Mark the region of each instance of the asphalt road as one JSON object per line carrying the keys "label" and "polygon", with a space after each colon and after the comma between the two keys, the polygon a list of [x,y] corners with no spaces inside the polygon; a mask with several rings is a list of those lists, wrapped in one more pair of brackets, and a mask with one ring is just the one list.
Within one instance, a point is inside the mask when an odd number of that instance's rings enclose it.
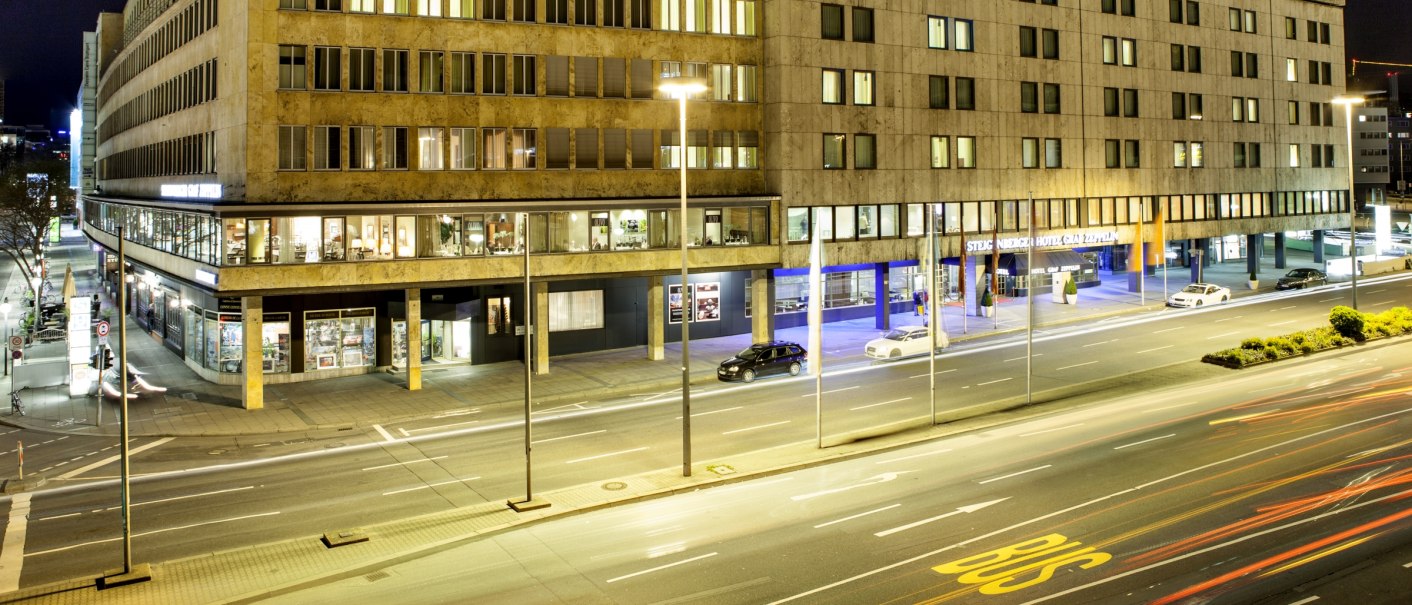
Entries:
{"label": "asphalt road", "polygon": [[[135,440],[133,466],[133,543],[146,560],[159,561],[356,526],[524,495],[522,410],[471,408],[436,418],[314,438]],[[1328,307],[1347,300],[1346,288],[1254,297],[1226,306],[1195,310],[1168,310],[1139,318],[1036,332],[1033,385],[1039,401],[1091,390],[1087,385],[1106,384],[1111,390],[1137,392],[1162,386],[1168,375],[1154,370],[1195,359],[1205,352],[1234,345],[1244,336],[1278,333],[1324,324]],[[120,562],[118,497],[112,440],[42,437],[28,451],[27,468],[48,468],[49,485],[21,500],[29,507],[20,586],[100,573]],[[534,455],[536,488],[544,491],[681,465],[680,396],[670,391],[535,410]],[[693,459],[699,466],[716,461],[748,461],[752,452],[815,442],[814,378],[765,379],[752,385],[718,385],[693,391]],[[932,402],[927,358],[883,363],[864,362],[858,351],[830,351],[826,335],[822,403],[824,440],[832,443],[928,423]],[[956,346],[936,358],[936,407],[939,417],[1025,401],[1025,343],[1021,334],[1007,339]],[[1363,310],[1380,310],[1408,297],[1412,281],[1391,280],[1360,287]],[[1119,401],[1095,412],[1096,422],[1147,423],[1132,403]],[[1177,391],[1159,397],[1176,414],[1200,394]],[[983,443],[1002,450],[1018,440],[998,438]],[[0,568],[18,569],[11,550]],[[975,454],[982,463],[992,460],[989,449]],[[1238,376],[1230,371],[1202,368],[1221,376]],[[1116,375],[1132,375],[1128,380],[1100,382]]]}
{"label": "asphalt road", "polygon": [[[281,596],[271,603],[407,602],[662,603],[1197,603],[1312,602],[1321,587],[1332,603],[1358,589],[1326,579],[1369,557],[1406,558],[1412,511],[1406,505],[1412,468],[1411,343],[1370,348],[1244,376],[1237,384],[1159,389],[1091,407],[899,450],[740,484],[599,511],[526,527],[360,576]],[[1367,579],[1391,584],[1363,588],[1361,603],[1405,602],[1412,592],[1412,568],[1367,566]]]}

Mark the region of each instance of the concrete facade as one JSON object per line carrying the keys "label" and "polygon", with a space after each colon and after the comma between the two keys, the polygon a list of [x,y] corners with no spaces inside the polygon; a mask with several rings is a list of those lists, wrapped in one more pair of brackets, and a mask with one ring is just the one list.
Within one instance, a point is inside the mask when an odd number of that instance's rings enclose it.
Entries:
{"label": "concrete facade", "polygon": [[[808,267],[807,225],[828,223],[824,254],[830,266],[874,266],[878,293],[888,287],[889,263],[918,261],[924,216],[936,216],[939,256],[981,281],[990,254],[967,249],[995,241],[1007,252],[1024,249],[1029,199],[1037,204],[1039,248],[1062,249],[1334,228],[1347,224],[1344,117],[1328,103],[1344,89],[1342,1],[1232,0],[1224,4],[1142,2],[1134,15],[1104,13],[1100,0],[1060,0],[1057,6],[1024,2],[859,0],[841,5],[750,0],[682,2],[682,22],[661,14],[662,3],[596,2],[587,16],[574,1],[535,0],[531,23],[507,0],[504,19],[451,17],[463,3],[437,0],[438,15],[382,14],[384,3],[341,2],[341,11],[317,11],[313,1],[132,0],[124,10],[119,47],[100,49],[97,119],[100,193],[86,197],[85,233],[108,250],[116,248],[115,223],[148,237],[127,246],[128,258],[206,310],[229,298],[262,297],[264,314],[312,309],[342,295],[378,295],[378,332],[432,315],[434,290],[464,288],[476,309],[456,316],[485,323],[491,297],[514,297],[514,321],[537,317],[534,359],[539,372],[549,371],[548,305],[553,282],[644,279],[647,357],[664,359],[663,277],[679,273],[677,104],[656,90],[666,76],[705,76],[715,88],[688,102],[688,191],[693,212],[716,209],[717,242],[697,234],[688,256],[693,274],[750,271],[749,299],[775,307],[774,272]],[[600,210],[606,212],[652,212],[652,245],[532,250],[533,310],[518,308],[524,261],[518,253],[432,256],[415,249],[352,254],[351,237],[338,239],[339,255],[291,262],[290,232],[259,259],[228,236],[236,223],[369,215],[416,218],[532,213],[522,231],[556,224],[554,216]],[[452,130],[470,128],[474,169],[457,170]],[[775,328],[771,313],[753,313],[745,329],[763,341]],[[750,216],[738,229],[718,226],[732,210]],[[387,346],[379,339],[377,366],[391,365]],[[353,140],[355,130],[372,143],[367,157]],[[407,343],[432,342],[409,325]],[[1142,246],[1151,267],[1162,247]],[[889,298],[870,301],[886,317]]]}

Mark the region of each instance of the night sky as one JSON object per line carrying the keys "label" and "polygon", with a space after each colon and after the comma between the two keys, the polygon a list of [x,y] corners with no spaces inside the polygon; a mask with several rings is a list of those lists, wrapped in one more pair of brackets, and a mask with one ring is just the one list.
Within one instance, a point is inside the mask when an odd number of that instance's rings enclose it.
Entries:
{"label": "night sky", "polygon": [[[125,0],[0,0],[0,78],[6,81],[5,122],[11,124],[44,124],[56,129],[67,129],[68,118],[77,92],[81,71],[81,32],[95,28],[99,11],[120,12]],[[1412,22],[1412,0],[1348,0],[1346,23],[1348,27],[1347,44],[1350,56],[1365,60],[1412,63],[1412,37],[1408,33],[1408,24]],[[1151,2],[1155,7],[1166,3]]]}

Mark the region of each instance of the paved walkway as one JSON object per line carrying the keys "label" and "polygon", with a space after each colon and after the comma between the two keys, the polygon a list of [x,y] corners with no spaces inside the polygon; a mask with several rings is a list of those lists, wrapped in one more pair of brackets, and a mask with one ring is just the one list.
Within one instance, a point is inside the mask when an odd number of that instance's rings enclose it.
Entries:
{"label": "paved walkway", "polygon": [[[129,406],[131,436],[201,436],[315,432],[432,416],[470,407],[523,405],[523,365],[517,361],[478,365],[434,364],[423,366],[424,389],[415,392],[405,390],[405,371],[266,386],[266,409],[254,411],[241,409],[239,388],[209,384],[134,322],[129,322],[129,361],[150,383],[168,388],[165,394],[140,397]],[[663,361],[647,361],[645,346],[552,357],[549,373],[532,377],[536,405],[558,405],[627,394],[671,392],[680,388],[680,344],[668,343]],[[1164,286],[1160,270],[1147,278],[1145,299],[1127,290],[1127,276],[1104,274],[1102,286],[1081,289],[1077,305],[1058,304],[1042,293],[1035,301],[1036,326],[1052,327],[1116,315],[1159,311],[1163,308]],[[65,386],[23,390],[27,416],[0,415],[0,423],[68,434],[117,435],[117,403],[104,400],[100,419],[97,397],[69,397]],[[1000,300],[995,318],[964,316],[959,302],[943,307],[943,324],[952,343],[1025,330],[1027,309],[1024,298]],[[101,294],[103,308],[117,308],[93,271],[96,259],[81,234],[65,225],[61,244],[50,249],[51,271],[58,289],[66,263],[74,267],[78,295]],[[823,336],[825,368],[868,362],[862,355],[863,344],[879,335],[873,318],[827,323]],[[748,334],[691,341],[692,384],[712,384],[718,363],[751,343]],[[1249,295],[1244,260],[1209,267],[1205,280],[1230,287],[1236,297]],[[1261,292],[1270,291],[1282,270],[1276,270],[1269,254],[1261,267]],[[1189,269],[1173,267],[1168,274],[1167,289],[1174,292],[1188,282]],[[777,329],[777,339],[808,343],[807,327]],[[1288,267],[1313,266],[1309,254],[1291,250]],[[910,312],[894,315],[892,326],[917,324],[921,321]],[[15,277],[6,291],[20,292]],[[112,329],[116,346],[116,320]]]}

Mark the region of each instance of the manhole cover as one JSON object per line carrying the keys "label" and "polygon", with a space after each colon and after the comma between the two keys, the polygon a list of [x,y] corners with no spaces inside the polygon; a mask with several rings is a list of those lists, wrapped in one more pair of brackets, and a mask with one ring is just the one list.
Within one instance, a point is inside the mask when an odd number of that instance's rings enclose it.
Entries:
{"label": "manhole cover", "polygon": [[737,471],[732,466],[724,464],[713,464],[706,466],[706,470],[720,476],[733,474]]}
{"label": "manhole cover", "polygon": [[619,491],[624,489],[627,487],[626,483],[618,481],[614,481],[603,484],[603,489],[611,491]]}

